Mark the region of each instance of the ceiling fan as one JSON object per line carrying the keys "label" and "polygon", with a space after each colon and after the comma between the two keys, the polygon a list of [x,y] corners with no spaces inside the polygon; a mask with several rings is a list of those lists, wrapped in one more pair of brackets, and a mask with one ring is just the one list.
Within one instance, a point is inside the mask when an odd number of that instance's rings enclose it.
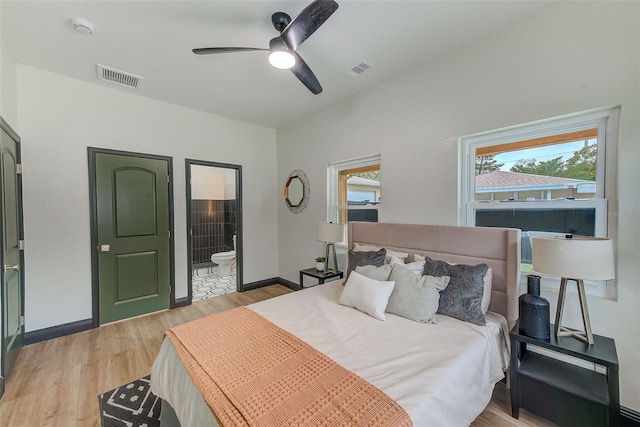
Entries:
{"label": "ceiling fan", "polygon": [[304,8],[293,20],[289,15],[283,12],[277,12],[272,15],[272,23],[276,30],[280,32],[280,36],[270,39],[269,48],[235,47],[218,47],[198,48],[191,50],[198,55],[227,53],[253,51],[269,51],[269,61],[275,68],[290,69],[295,76],[315,95],[322,93],[322,87],[313,72],[296,51],[298,47],[318,29],[338,8],[338,4],[332,0],[315,0]]}

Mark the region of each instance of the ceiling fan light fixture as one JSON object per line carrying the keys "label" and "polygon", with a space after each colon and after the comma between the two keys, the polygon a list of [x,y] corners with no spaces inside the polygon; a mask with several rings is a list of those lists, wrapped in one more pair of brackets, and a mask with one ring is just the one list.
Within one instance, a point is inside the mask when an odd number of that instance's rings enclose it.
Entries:
{"label": "ceiling fan light fixture", "polygon": [[295,57],[289,52],[285,50],[279,50],[277,51],[272,51],[269,55],[269,63],[276,68],[281,69],[291,69],[295,64]]}

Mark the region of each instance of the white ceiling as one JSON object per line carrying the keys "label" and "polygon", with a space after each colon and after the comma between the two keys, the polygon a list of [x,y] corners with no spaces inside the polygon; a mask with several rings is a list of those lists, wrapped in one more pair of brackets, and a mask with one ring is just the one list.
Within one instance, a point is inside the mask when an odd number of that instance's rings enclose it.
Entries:
{"label": "white ceiling", "polygon": [[[266,51],[202,56],[195,56],[190,49],[200,47],[239,46],[267,48],[269,40],[278,35],[270,21],[272,12],[284,11],[293,17],[311,1],[281,0],[231,1],[13,1],[1,0],[1,33],[17,62],[86,81],[251,123],[277,128],[297,120],[401,72],[431,60],[505,26],[547,4],[542,1],[369,1],[337,0],[340,6],[324,25],[299,48],[298,52],[314,72],[325,90],[315,97],[288,71],[275,69],[269,65]],[[137,91],[97,80],[96,63],[144,77],[142,85]],[[95,26],[94,35],[84,35],[74,30],[70,23],[72,17],[83,17]],[[348,77],[345,73],[364,60],[375,67],[358,78]]]}

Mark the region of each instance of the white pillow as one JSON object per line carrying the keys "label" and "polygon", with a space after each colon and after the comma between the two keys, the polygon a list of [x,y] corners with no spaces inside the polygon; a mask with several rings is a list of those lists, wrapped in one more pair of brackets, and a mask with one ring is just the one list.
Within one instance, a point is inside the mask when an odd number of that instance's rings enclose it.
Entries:
{"label": "white pillow", "polygon": [[374,265],[358,266],[355,269],[355,271],[364,276],[368,278],[380,281],[388,281],[392,271],[393,265],[389,264],[385,264],[379,267]]}
{"label": "white pillow", "polygon": [[398,264],[403,266],[411,271],[415,274],[420,277],[424,275],[425,260],[420,261],[416,261],[409,263],[405,263],[402,259],[392,256],[389,264]]}
{"label": "white pillow", "polygon": [[[389,264],[392,256],[394,256],[403,260],[408,257],[408,253],[399,252],[395,251],[386,248],[385,264]],[[377,251],[381,249],[381,247],[362,245],[358,243],[355,243],[354,251]]]}
{"label": "white pillow", "polygon": [[416,261],[424,261],[426,260],[424,256],[418,254],[414,254],[413,258],[415,262]]}
{"label": "white pillow", "polygon": [[489,267],[483,279],[483,297],[481,301],[481,309],[482,313],[486,315],[488,308],[490,304],[491,297],[492,283],[492,269],[493,268]]}
{"label": "white pillow", "polygon": [[[492,269],[493,268],[489,267],[483,279],[483,296],[481,302],[481,309],[482,313],[486,315],[488,308],[490,304],[492,284]],[[414,262],[425,261],[425,257],[418,254],[414,254],[413,258]],[[447,262],[451,265],[456,265],[455,263]]]}
{"label": "white pillow", "polygon": [[436,323],[436,313],[438,309],[440,291],[446,288],[450,280],[449,276],[436,277],[425,275],[419,277],[409,270],[398,264],[394,264],[391,275],[396,284],[387,305],[386,311],[420,323]]}
{"label": "white pillow", "polygon": [[352,271],[345,285],[339,300],[339,304],[355,308],[379,320],[385,321],[384,313],[390,296],[396,283],[392,281],[379,281],[370,279],[355,271]]}

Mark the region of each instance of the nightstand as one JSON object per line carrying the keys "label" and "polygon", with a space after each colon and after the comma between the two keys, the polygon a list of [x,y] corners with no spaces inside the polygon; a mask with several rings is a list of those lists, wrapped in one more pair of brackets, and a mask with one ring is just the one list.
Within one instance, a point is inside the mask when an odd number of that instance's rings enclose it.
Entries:
{"label": "nightstand", "polygon": [[303,280],[303,276],[308,276],[316,278],[320,282],[317,284],[324,284],[326,279],[335,278],[339,278],[339,279],[343,278],[344,273],[340,271],[334,272],[319,271],[315,268],[307,268],[309,269],[300,270],[300,285],[301,289],[304,288]]}
{"label": "nightstand", "polygon": [[[540,340],[519,334],[519,326],[517,322],[510,333],[511,351],[510,380],[512,416],[518,419],[520,407],[563,426],[618,426],[620,418],[619,385],[619,366],[614,339],[594,335],[594,344],[590,345],[578,339],[568,336],[555,337],[552,332],[550,340]],[[544,349],[548,352],[564,355],[599,366],[603,369],[596,371],[559,360],[550,356],[527,350],[528,345]]]}

